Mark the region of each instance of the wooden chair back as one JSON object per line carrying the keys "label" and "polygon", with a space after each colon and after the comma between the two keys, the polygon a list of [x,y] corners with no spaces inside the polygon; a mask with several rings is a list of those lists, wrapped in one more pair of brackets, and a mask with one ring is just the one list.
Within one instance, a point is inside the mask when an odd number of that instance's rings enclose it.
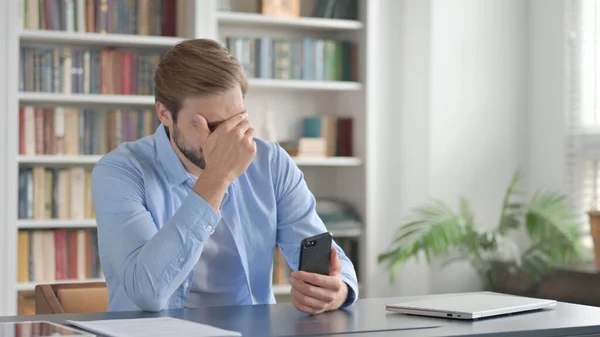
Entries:
{"label": "wooden chair back", "polygon": [[108,294],[105,282],[89,282],[87,283],[42,284],[36,286],[34,295],[35,299],[35,315],[46,314],[80,313],[106,312],[108,305]]}

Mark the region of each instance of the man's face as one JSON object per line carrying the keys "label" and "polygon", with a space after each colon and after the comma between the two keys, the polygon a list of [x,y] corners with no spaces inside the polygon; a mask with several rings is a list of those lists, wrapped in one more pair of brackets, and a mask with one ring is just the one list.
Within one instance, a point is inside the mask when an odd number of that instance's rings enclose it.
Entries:
{"label": "man's face", "polygon": [[[171,142],[177,152],[180,152],[192,164],[204,170],[206,165],[202,151],[202,145],[211,132],[215,130],[218,125],[229,118],[245,111],[242,93],[240,89],[236,88],[217,96],[188,98],[183,101],[181,109],[178,114],[176,124],[171,118],[167,118],[166,124],[162,115],[161,120],[169,130],[171,138]],[[197,120],[197,115],[202,117],[208,122],[208,129],[201,123]]]}

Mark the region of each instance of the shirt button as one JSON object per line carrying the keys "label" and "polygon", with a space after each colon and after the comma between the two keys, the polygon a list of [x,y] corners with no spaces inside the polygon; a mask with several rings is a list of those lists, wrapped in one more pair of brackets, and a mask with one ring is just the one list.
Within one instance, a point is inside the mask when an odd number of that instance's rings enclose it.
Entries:
{"label": "shirt button", "polygon": [[207,231],[212,232],[213,231],[213,227],[209,225],[207,228]]}
{"label": "shirt button", "polygon": [[186,281],[183,285],[183,287],[187,289],[189,285]]}
{"label": "shirt button", "polygon": [[182,263],[185,261],[185,258],[182,257],[178,260]]}

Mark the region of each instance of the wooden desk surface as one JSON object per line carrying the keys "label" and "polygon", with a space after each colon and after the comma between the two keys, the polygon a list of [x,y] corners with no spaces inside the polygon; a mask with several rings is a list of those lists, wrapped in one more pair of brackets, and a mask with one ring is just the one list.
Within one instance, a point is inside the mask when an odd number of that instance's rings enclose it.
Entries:
{"label": "wooden desk surface", "polygon": [[[565,303],[561,303],[553,310],[518,314],[475,321],[462,321],[440,318],[426,318],[385,312],[385,304],[426,297],[418,296],[415,297],[362,299],[347,310],[340,310],[315,316],[309,316],[299,312],[289,303],[284,304],[171,310],[158,313],[134,312],[120,312],[65,315],[0,317],[0,322],[31,320],[48,320],[62,324],[67,320],[82,320],[115,319],[169,316],[211,325],[242,332],[244,336],[285,336],[320,335],[349,332],[369,332],[368,336],[404,336],[423,337],[446,336],[494,336],[507,335],[516,337],[525,336],[537,337],[554,336],[600,336],[600,308]],[[432,324],[440,327],[413,330],[398,330],[414,322]]]}

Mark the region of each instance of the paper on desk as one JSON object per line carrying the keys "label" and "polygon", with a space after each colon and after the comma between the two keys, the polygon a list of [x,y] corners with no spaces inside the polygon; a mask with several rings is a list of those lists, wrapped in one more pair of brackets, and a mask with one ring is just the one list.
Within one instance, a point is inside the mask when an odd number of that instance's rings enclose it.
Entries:
{"label": "paper on desk", "polygon": [[239,332],[230,331],[211,326],[184,320],[167,317],[158,317],[156,318],[124,319],[108,320],[84,321],[67,321],[71,324],[80,328],[99,334],[114,337],[151,337],[155,336],[168,337],[172,336],[175,337],[192,336],[199,337],[219,337],[242,336]]}

